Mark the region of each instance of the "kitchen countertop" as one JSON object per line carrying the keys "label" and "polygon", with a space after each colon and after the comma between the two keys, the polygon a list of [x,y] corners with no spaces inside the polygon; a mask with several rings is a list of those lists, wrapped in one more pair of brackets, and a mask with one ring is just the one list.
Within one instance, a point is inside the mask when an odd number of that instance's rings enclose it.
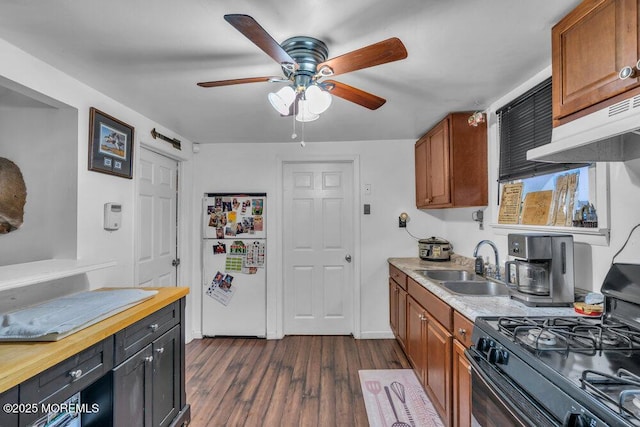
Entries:
{"label": "kitchen countertop", "polygon": [[6,342],[0,343],[0,393],[4,392],[64,360],[93,345],[187,295],[190,290],[186,287],[173,287],[171,288],[137,288],[159,291],[156,295],[128,309],[55,342]]}
{"label": "kitchen countertop", "polygon": [[424,261],[419,258],[389,258],[388,262],[402,271],[410,277],[473,322],[476,317],[488,316],[578,316],[572,307],[530,307],[507,296],[467,296],[454,294],[441,287],[434,281],[428,279],[415,271],[428,269],[439,270],[462,269],[474,272],[473,259],[452,255],[451,261],[445,262]]}

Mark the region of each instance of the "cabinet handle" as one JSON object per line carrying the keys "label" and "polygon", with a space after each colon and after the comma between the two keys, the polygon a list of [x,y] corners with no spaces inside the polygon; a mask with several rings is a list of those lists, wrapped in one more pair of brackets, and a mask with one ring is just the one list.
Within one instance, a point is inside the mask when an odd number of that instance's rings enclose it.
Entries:
{"label": "cabinet handle", "polygon": [[150,329],[155,332],[159,327],[160,326],[156,323],[149,325],[149,327]]}
{"label": "cabinet handle", "polygon": [[156,352],[160,354],[162,354],[164,351],[164,347],[162,347],[157,349],[156,348]]}
{"label": "cabinet handle", "polygon": [[624,80],[631,77],[636,77],[636,71],[633,67],[629,66],[625,66],[620,70],[618,75],[619,79]]}
{"label": "cabinet handle", "polygon": [[82,370],[80,369],[77,370],[68,372],[70,373],[68,374],[73,378],[71,379],[75,380],[79,379],[82,375]]}
{"label": "cabinet handle", "polygon": [[462,328],[459,328],[458,331],[459,334],[463,336],[467,335],[466,334],[466,330]]}
{"label": "cabinet handle", "polygon": [[152,355],[150,356],[148,356],[144,358],[145,362],[147,362],[151,363],[153,360],[154,359]]}
{"label": "cabinet handle", "polygon": [[427,319],[427,318],[424,314],[420,314],[419,317],[421,321],[426,321]]}

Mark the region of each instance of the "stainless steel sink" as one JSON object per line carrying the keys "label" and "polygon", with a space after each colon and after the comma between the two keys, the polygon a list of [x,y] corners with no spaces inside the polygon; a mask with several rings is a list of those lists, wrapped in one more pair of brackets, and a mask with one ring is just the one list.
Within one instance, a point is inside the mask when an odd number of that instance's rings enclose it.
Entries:
{"label": "stainless steel sink", "polygon": [[467,280],[465,281],[445,281],[441,282],[441,286],[453,293],[470,296],[507,296],[510,294],[507,286],[500,283],[489,281],[475,281]]}
{"label": "stainless steel sink", "polygon": [[417,272],[430,279],[438,281],[465,281],[480,280],[484,280],[483,278],[471,272],[464,270],[422,270]]}

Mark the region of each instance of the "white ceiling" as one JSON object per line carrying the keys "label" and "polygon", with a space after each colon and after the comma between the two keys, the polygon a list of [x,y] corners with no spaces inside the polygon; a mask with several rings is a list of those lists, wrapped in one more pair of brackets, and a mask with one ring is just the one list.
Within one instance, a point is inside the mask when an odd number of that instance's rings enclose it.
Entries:
{"label": "white ceiling", "polygon": [[196,86],[196,82],[262,76],[281,75],[281,67],[222,18],[225,13],[250,14],[278,43],[298,34],[319,38],[328,45],[330,58],[391,37],[400,37],[408,50],[408,59],[340,75],[335,79],[387,99],[380,109],[372,111],[337,97],[320,119],[305,125],[305,141],[416,139],[450,111],[480,110],[550,64],[550,27],[580,2],[576,0],[348,0],[251,1],[247,0],[0,0],[0,37],[195,142],[290,142],[293,120],[280,117],[267,101],[267,94],[281,87],[279,83],[257,83],[205,89]]}

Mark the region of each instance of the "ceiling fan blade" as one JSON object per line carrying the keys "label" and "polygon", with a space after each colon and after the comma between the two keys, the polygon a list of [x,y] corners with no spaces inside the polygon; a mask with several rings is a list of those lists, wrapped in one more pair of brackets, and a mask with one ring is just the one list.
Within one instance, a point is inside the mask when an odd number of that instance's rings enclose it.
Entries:
{"label": "ceiling fan blade", "polygon": [[358,104],[371,110],[375,110],[382,106],[386,101],[385,99],[346,84],[331,80],[327,80],[322,83],[322,86],[331,93],[331,94],[351,102]]}
{"label": "ceiling fan blade", "polygon": [[294,59],[268,34],[265,29],[256,22],[252,16],[240,14],[228,14],[223,18],[277,62],[281,64],[291,64],[293,69],[297,69],[298,65]]}
{"label": "ceiling fan blade", "polygon": [[317,68],[322,74],[322,68],[326,66],[330,67],[333,71],[333,75],[342,74],[357,70],[407,58],[407,50],[399,38],[391,38],[386,40],[367,46],[328,60],[322,63],[318,64]]}
{"label": "ceiling fan blade", "polygon": [[[232,85],[248,83],[264,82],[268,82],[274,79],[274,77],[254,77],[252,78],[248,78],[234,79],[224,80],[205,82],[201,82],[197,83],[198,86],[207,88],[211,87],[215,87]],[[275,79],[280,79],[276,77]]]}

